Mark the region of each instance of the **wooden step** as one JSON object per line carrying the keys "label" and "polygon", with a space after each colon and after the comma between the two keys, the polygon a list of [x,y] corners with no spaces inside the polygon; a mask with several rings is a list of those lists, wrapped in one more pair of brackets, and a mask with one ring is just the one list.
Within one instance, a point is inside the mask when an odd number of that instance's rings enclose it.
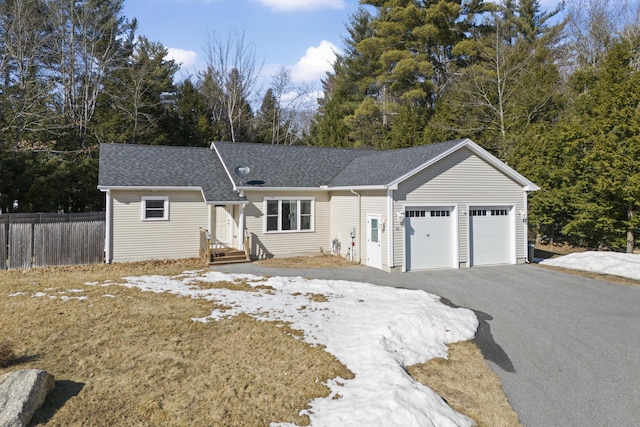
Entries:
{"label": "wooden step", "polygon": [[212,251],[210,264],[217,264],[215,265],[235,263],[250,262],[246,258],[245,252],[237,250],[231,249],[226,249],[222,250],[218,250]]}

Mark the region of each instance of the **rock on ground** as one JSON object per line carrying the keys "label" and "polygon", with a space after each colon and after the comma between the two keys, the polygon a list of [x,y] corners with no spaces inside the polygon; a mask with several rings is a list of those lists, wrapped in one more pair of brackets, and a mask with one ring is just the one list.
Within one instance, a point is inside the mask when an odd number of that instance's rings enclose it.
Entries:
{"label": "rock on ground", "polygon": [[35,413],[43,404],[47,395],[55,386],[55,377],[43,370],[31,369],[8,372],[0,376],[0,427],[23,427],[27,425]]}

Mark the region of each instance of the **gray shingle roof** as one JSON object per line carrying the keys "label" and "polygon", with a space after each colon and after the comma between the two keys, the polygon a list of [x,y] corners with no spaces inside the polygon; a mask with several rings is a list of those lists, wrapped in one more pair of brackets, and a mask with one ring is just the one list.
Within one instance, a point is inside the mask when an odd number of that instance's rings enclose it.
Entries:
{"label": "gray shingle roof", "polygon": [[[334,177],[343,170],[355,159],[376,152],[371,150],[345,149],[322,147],[298,146],[285,146],[266,144],[246,143],[214,142],[213,146],[229,169],[233,179],[238,186],[244,186],[248,181],[255,180],[265,181],[263,187],[288,187],[317,188],[325,185],[329,185]],[[247,176],[242,178],[235,176],[233,170],[238,166],[249,166],[251,173]]]}
{"label": "gray shingle roof", "polygon": [[462,142],[462,140],[444,142],[387,151],[377,151],[369,155],[357,158],[335,176],[330,185],[335,187],[348,186],[363,186],[367,185],[384,186],[412,171],[449,150]]}
{"label": "gray shingle roof", "polygon": [[217,155],[208,148],[204,148],[118,144],[100,144],[99,175],[98,183],[100,187],[200,187],[207,202],[224,201],[231,202],[244,200],[234,191],[227,175]]}
{"label": "gray shingle roof", "polygon": [[[249,181],[263,181],[260,187],[281,188],[305,188],[374,186],[385,187],[463,143],[469,140],[456,140],[439,143],[387,151],[300,146],[282,146],[267,144],[216,142],[212,144],[212,149],[201,148],[115,144],[100,144],[99,186],[103,188],[112,187],[200,187],[208,202],[238,202],[245,201],[232,187],[250,187]],[[248,166],[251,171],[246,177],[235,176],[234,169],[239,166]],[[509,173],[535,190],[536,186],[506,166]],[[232,183],[224,167],[230,171]]]}

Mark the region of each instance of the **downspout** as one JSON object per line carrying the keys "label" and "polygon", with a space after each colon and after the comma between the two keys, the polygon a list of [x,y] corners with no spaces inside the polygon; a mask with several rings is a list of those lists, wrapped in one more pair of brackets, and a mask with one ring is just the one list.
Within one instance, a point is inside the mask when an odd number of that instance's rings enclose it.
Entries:
{"label": "downspout", "polygon": [[356,233],[358,244],[358,253],[357,251],[358,259],[358,263],[361,263],[361,195],[352,189],[351,188],[351,193],[357,196],[358,204],[358,216]]}
{"label": "downspout", "polygon": [[112,199],[111,190],[107,188],[106,193],[105,232],[105,263],[111,264],[112,260],[112,229],[113,231],[112,222]]}
{"label": "downspout", "polygon": [[[529,194],[526,190],[522,192],[524,195],[523,212],[521,220],[522,220],[524,229],[524,249],[525,259],[527,263],[531,263],[535,260],[529,258],[529,246],[528,223],[528,196]],[[516,263],[518,262],[517,253],[516,255]]]}
{"label": "downspout", "polygon": [[246,238],[245,221],[245,206],[246,205],[242,204],[240,206],[239,221],[238,229],[239,227],[238,233],[240,241],[240,249],[245,250],[245,253],[247,249],[245,246],[246,241],[245,236]]}

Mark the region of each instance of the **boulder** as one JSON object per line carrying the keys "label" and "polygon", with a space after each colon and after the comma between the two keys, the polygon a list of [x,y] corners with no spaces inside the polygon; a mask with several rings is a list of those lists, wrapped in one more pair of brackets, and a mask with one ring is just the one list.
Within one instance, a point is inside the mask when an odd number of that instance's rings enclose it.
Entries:
{"label": "boulder", "polygon": [[23,427],[27,425],[35,413],[43,404],[47,395],[55,386],[55,381],[54,376],[42,370],[32,369],[26,369],[9,372],[0,376],[0,427]]}

